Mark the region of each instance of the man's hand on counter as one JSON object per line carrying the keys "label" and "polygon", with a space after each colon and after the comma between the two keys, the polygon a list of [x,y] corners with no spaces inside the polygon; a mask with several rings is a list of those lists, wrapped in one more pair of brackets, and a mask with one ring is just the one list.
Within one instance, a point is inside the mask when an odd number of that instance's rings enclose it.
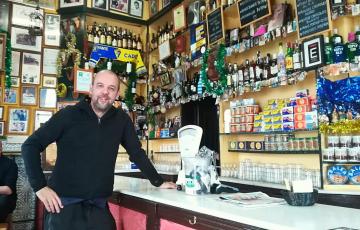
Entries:
{"label": "man's hand on counter", "polygon": [[176,185],[175,183],[166,181],[167,182],[163,182],[159,187],[159,188],[168,189],[176,189]]}
{"label": "man's hand on counter", "polygon": [[47,211],[53,213],[60,213],[60,209],[64,207],[63,206],[60,199],[56,193],[55,191],[54,191],[50,188],[46,186],[46,187],[43,188],[37,191],[36,194],[38,197],[43,203]]}

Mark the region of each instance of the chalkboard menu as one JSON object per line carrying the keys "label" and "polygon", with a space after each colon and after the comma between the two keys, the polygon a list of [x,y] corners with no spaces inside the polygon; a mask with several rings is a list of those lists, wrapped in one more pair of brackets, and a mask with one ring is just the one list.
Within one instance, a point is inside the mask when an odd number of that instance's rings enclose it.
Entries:
{"label": "chalkboard menu", "polygon": [[296,8],[298,24],[299,30],[298,28],[299,38],[304,38],[330,29],[330,21],[328,9],[328,0],[296,0]]}
{"label": "chalkboard menu", "polygon": [[244,27],[261,19],[271,14],[270,0],[241,0],[239,1],[238,2],[238,8],[240,19],[240,27]]}
{"label": "chalkboard menu", "polygon": [[224,38],[224,33],[223,16],[223,12],[221,7],[219,8],[218,8],[207,15],[208,40],[210,45],[218,41],[219,40]]}

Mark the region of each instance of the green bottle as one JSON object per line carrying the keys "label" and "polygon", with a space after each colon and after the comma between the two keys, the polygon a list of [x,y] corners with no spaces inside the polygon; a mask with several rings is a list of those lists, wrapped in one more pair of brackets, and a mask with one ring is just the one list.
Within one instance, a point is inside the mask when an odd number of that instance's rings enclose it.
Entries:
{"label": "green bottle", "polygon": [[331,43],[329,41],[329,37],[324,37],[324,41],[325,45],[324,43],[325,51],[325,61],[326,65],[332,64],[333,62],[333,47]]}
{"label": "green bottle", "polygon": [[338,34],[338,31],[335,27],[333,30],[333,34],[330,39],[330,41],[332,44],[333,45],[336,43],[343,43],[343,39],[341,35]]}
{"label": "green bottle", "polygon": [[353,32],[349,32],[348,37],[348,43],[346,44],[347,54],[347,61],[351,63],[357,63],[356,53],[357,53],[358,48],[358,44],[355,40],[355,33]]}

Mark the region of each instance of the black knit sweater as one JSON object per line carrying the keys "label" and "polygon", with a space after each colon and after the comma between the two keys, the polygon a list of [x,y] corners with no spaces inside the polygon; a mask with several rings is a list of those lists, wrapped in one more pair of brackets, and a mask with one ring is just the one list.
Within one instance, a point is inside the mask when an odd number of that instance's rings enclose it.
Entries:
{"label": "black knit sweater", "polygon": [[136,135],[133,124],[130,118],[126,113],[119,109],[112,107],[99,119],[92,109],[88,101],[84,100],[73,106],[69,106],[59,111],[47,122],[36,131],[26,140],[22,146],[22,155],[24,159],[26,171],[31,185],[35,192],[47,185],[40,163],[40,153],[51,143],[56,142],[57,146],[57,158],[54,170],[48,184],[60,197],[74,197],[88,199],[111,196],[113,190],[114,174],[114,169],[119,146],[120,143],[128,152],[130,161],[134,162],[147,177],[154,186],[159,186],[164,182],[147,157]]}

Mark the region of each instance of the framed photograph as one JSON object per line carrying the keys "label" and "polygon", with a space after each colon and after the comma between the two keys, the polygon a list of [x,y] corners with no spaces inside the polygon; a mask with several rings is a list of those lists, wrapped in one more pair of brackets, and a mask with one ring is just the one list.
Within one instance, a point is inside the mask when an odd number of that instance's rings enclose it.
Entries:
{"label": "framed photograph", "polygon": [[77,103],[79,102],[77,101],[60,101],[62,102],[58,102],[57,105],[57,111],[61,111],[60,110],[67,107],[68,106],[72,106],[76,104]]}
{"label": "framed photograph", "polygon": [[44,75],[42,79],[42,86],[46,88],[56,88],[57,86],[57,77],[53,76],[48,76]]}
{"label": "framed photograph", "polygon": [[4,136],[5,122],[4,121],[0,121],[0,136]]}
{"label": "framed photograph", "polygon": [[18,77],[11,77],[11,87],[19,87],[20,85],[20,78]]}
{"label": "framed photograph", "polygon": [[34,121],[34,131],[38,129],[39,128],[52,117],[53,113],[52,111],[42,110],[35,110]]}
{"label": "framed photograph", "polygon": [[61,50],[57,49],[44,48],[43,51],[43,68],[42,70],[43,74],[51,74],[56,75],[57,73],[57,59]]}
{"label": "framed photograph", "polygon": [[164,8],[170,4],[171,2],[171,0],[163,0],[162,3],[163,3],[162,8]]}
{"label": "framed photograph", "polygon": [[76,6],[80,6],[84,5],[84,0],[60,0],[60,8],[63,8]]}
{"label": "framed photograph", "polygon": [[12,63],[11,76],[18,77],[19,77],[20,67],[20,63],[21,53],[17,51],[12,51]]}
{"label": "framed photograph", "polygon": [[171,77],[169,73],[168,72],[164,72],[166,73],[160,75],[161,86],[165,86],[170,84],[171,82]]}
{"label": "framed photograph", "polygon": [[93,70],[87,70],[78,68],[74,68],[74,92],[80,93],[89,94],[93,78]]}
{"label": "framed photograph", "polygon": [[186,28],[186,21],[185,12],[185,8],[183,4],[180,4],[179,6],[173,9],[173,14],[174,28],[174,32],[177,32],[185,28]]}
{"label": "framed photograph", "polygon": [[4,106],[0,106],[0,120],[3,120],[4,118]]}
{"label": "framed photograph", "polygon": [[56,89],[52,88],[40,88],[40,100],[39,107],[42,108],[56,108],[57,102],[57,98]]}
{"label": "framed photograph", "polygon": [[149,9],[150,9],[149,13],[150,17],[154,15],[158,12],[158,0],[149,0],[149,5],[150,5]]}
{"label": "framed photograph", "polygon": [[4,104],[18,104],[18,89],[16,88],[5,88],[3,94]]}
{"label": "framed photograph", "polygon": [[0,8],[0,29],[6,31],[8,30],[9,21],[10,7],[9,7],[11,3],[8,1],[1,1]]}
{"label": "framed photograph", "polygon": [[143,16],[143,0],[130,0],[130,15],[142,18]]}
{"label": "framed photograph", "polygon": [[[15,25],[19,26],[28,27],[40,26],[40,28],[43,28],[43,24],[39,25],[37,25],[35,20],[31,20],[31,18],[35,13],[39,13],[38,12],[35,7],[31,7],[17,4],[13,4],[12,9],[12,24]],[[42,16],[43,16],[43,11],[41,8],[39,11]]]}
{"label": "framed photograph", "polygon": [[21,89],[21,105],[37,105],[37,97],[38,91],[36,86],[22,86]]}
{"label": "framed photograph", "polygon": [[110,8],[111,10],[115,10],[120,12],[128,14],[129,12],[129,0],[110,0]]}
{"label": "framed photograph", "polygon": [[0,33],[0,70],[4,70],[5,68],[5,64],[6,48],[6,34],[4,33]]}
{"label": "framed photograph", "polygon": [[41,56],[40,54],[28,53],[23,53],[22,62],[22,70],[21,83],[26,84],[40,84],[40,78],[41,60]]}
{"label": "framed photograph", "polygon": [[44,44],[48,46],[60,46],[60,15],[50,14],[45,14],[45,20],[44,18],[45,23],[44,36]]}
{"label": "framed photograph", "polygon": [[11,42],[12,48],[38,52],[41,52],[41,50],[42,36],[31,36],[29,33],[28,29],[22,28],[12,27],[11,30]]}
{"label": "framed photograph", "polygon": [[315,69],[324,65],[325,64],[324,45],[324,39],[322,35],[318,35],[318,36],[313,37],[303,41],[303,47],[302,45],[303,50],[304,62],[304,69],[306,70],[310,70]]}
{"label": "framed photograph", "polygon": [[8,133],[11,134],[27,134],[29,130],[29,115],[30,117],[29,109],[21,108],[15,108],[9,107],[8,110]]}
{"label": "framed photograph", "polygon": [[[56,4],[57,0],[39,0],[39,4],[40,8],[44,8],[54,10],[56,10]],[[37,6],[37,5],[36,1],[32,0],[23,0],[23,3],[29,5]]]}
{"label": "framed photograph", "polygon": [[108,10],[108,0],[92,0],[93,2],[92,6],[94,7],[92,8],[95,8],[103,10]]}

